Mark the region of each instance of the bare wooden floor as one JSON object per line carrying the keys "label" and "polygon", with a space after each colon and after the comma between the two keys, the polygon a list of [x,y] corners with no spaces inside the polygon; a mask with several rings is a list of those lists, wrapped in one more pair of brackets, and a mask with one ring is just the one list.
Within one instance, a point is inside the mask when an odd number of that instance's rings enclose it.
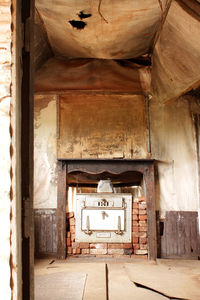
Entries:
{"label": "bare wooden floor", "polygon": [[[35,278],[40,280],[42,286],[44,281],[47,280],[43,294],[41,299],[35,297],[35,300],[77,300],[81,299],[86,300],[113,300],[130,299],[139,300],[186,299],[195,300],[200,299],[200,261],[194,260],[157,260],[157,262],[151,262],[138,259],[121,258],[117,259],[93,258],[71,258],[66,260],[46,259],[35,261]],[[58,299],[58,288],[56,288],[56,276],[60,289],[62,285],[66,285],[64,279],[71,280],[70,290],[66,291],[66,295]],[[85,275],[86,278],[82,296],[77,296],[77,292],[81,290],[81,281]],[[44,278],[52,278],[53,282],[49,281],[50,293],[47,292],[48,288],[48,279]],[[71,273],[73,276],[69,277]],[[54,288],[52,290],[52,283]],[[47,295],[50,294],[52,298]]]}

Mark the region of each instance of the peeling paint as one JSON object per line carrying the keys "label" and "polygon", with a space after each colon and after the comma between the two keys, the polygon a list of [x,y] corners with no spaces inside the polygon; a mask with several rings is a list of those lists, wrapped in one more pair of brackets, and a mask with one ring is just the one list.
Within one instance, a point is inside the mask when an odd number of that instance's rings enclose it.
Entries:
{"label": "peeling paint", "polygon": [[[145,143],[145,133],[146,131],[145,122],[137,110],[135,100],[132,100],[134,111],[129,104],[129,112],[125,110],[125,115],[123,115],[123,107],[117,104],[116,95],[114,96],[95,96],[95,100],[87,100],[94,97],[84,95],[84,108],[81,104],[80,96],[66,95],[61,97],[60,124],[60,137],[58,147],[58,154],[60,158],[145,158],[147,151]],[[156,196],[157,208],[160,212],[161,218],[165,217],[165,212],[173,210],[178,211],[198,211],[198,206],[196,160],[196,151],[194,130],[192,121],[191,108],[197,112],[199,108],[192,97],[187,96],[174,101],[170,104],[166,105],[159,104],[152,99],[149,102],[149,107],[150,137],[152,149],[151,157],[155,159],[157,172],[156,181]],[[47,208],[51,208],[48,203],[48,199],[42,193],[46,194],[46,187],[50,184],[54,185],[56,170],[48,165],[47,169],[51,176],[44,177],[40,187],[40,195],[44,201],[43,205]],[[41,110],[39,115],[40,121],[36,123],[37,130],[43,123],[48,125],[45,115],[41,118],[42,111],[48,112],[48,119],[56,108],[48,102],[48,106],[43,102],[44,96],[39,96],[41,107],[46,107]],[[53,163],[53,157],[51,151],[51,146],[46,145],[46,148],[41,148],[46,152],[42,155],[48,162],[49,158]],[[116,107],[111,109],[110,105],[112,97],[114,97]],[[129,120],[128,116],[131,110],[134,121]],[[123,95],[123,106],[128,97]],[[118,107],[118,112],[115,114],[112,110]],[[105,116],[98,114],[101,109]],[[111,115],[115,116],[112,122]],[[50,98],[46,94],[46,100]],[[56,102],[56,98],[50,101]],[[43,133],[38,130],[38,134]],[[42,180],[39,176],[37,180]],[[52,123],[51,126],[57,126]],[[141,138],[144,133],[144,139]]]}
{"label": "peeling paint", "polygon": [[34,134],[34,198],[34,208],[57,208],[57,185],[56,162],[56,138],[57,126],[56,115],[57,117],[56,108],[56,96],[36,96],[35,99]]}
{"label": "peeling paint", "polygon": [[10,269],[10,190],[11,186],[10,167],[11,163],[10,159],[10,147],[11,139],[9,130],[10,124],[10,97],[5,97],[0,103],[0,137],[1,135],[0,144],[0,167],[1,171],[0,190],[0,245],[0,270],[1,268],[0,277],[0,299],[11,299],[10,276],[11,276]]}
{"label": "peeling paint", "polygon": [[190,107],[187,100],[182,97],[168,105],[160,105],[155,101],[150,102],[151,137],[152,149],[152,157],[157,160],[158,176],[156,182],[156,191],[157,209],[159,209],[161,213],[161,217],[164,217],[166,211],[197,211],[198,209],[197,181],[196,164],[196,145],[193,125],[190,111]]}
{"label": "peeling paint", "polygon": [[96,156],[96,158],[116,158],[120,157],[127,158],[146,158],[148,154],[146,147],[145,112],[145,100],[143,96],[139,95],[96,95],[94,98],[93,95],[84,95],[78,97],[74,95],[60,97],[60,137],[58,141],[58,158],[88,158]]}

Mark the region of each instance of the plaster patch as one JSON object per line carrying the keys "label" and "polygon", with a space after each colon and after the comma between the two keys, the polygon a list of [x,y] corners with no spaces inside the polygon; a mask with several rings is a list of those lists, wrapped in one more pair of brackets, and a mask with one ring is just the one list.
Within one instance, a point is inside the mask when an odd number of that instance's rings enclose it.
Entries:
{"label": "plaster patch", "polygon": [[56,163],[56,101],[54,97],[48,97],[48,98],[44,96],[43,99],[35,100],[35,110],[36,112],[34,120],[34,183],[34,208],[57,208],[57,186]]}

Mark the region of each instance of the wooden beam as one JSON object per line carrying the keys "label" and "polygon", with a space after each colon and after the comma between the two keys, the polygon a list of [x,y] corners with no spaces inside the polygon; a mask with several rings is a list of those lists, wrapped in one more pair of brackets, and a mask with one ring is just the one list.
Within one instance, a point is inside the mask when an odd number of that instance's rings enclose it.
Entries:
{"label": "wooden beam", "polygon": [[145,168],[144,177],[146,195],[147,207],[147,225],[148,245],[148,258],[151,260],[156,260],[157,256],[157,241],[156,224],[156,220],[155,199],[155,193],[154,172],[154,165],[152,164],[147,168]]}
{"label": "wooden beam", "polygon": [[66,200],[67,196],[66,167],[66,163],[62,161],[58,161],[58,180],[57,201],[57,257],[60,259],[65,259],[66,257]]}
{"label": "wooden beam", "polygon": [[[34,23],[34,13],[35,1],[33,0],[28,1],[22,0],[19,5],[21,4],[21,13],[17,12],[21,18],[16,20],[19,22],[20,30],[24,27],[24,33],[23,37],[18,36],[17,42],[15,46],[18,47],[18,42],[20,46],[17,53],[17,57],[21,57],[20,62],[22,69],[21,94],[21,140],[20,147],[21,145],[21,181],[22,227],[22,300],[34,300],[34,227],[33,204],[33,164],[34,166],[33,157],[33,92],[34,88],[33,85],[34,69],[33,65]],[[21,37],[23,41],[23,45],[20,45]],[[18,82],[18,83],[20,87],[20,82]]]}

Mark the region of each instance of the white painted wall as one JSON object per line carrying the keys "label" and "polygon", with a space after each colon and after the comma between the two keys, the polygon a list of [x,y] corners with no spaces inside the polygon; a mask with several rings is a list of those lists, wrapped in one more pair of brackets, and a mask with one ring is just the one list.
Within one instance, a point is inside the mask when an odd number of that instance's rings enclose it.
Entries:
{"label": "white painted wall", "polygon": [[56,132],[57,128],[56,123],[56,115],[57,117],[56,108],[56,96],[49,95],[45,96],[40,95],[35,97],[34,106],[35,104],[34,113],[34,208],[44,209],[47,208],[57,208],[57,185],[56,162]]}
{"label": "white painted wall", "polygon": [[152,157],[157,160],[157,166],[156,195],[157,207],[161,212],[161,216],[164,216],[165,212],[169,210],[182,211],[198,211],[198,203],[197,186],[198,188],[196,151],[195,134],[190,107],[192,99],[187,100],[186,98],[182,97],[175,101],[164,105],[151,101],[150,106],[151,137],[152,153]]}

